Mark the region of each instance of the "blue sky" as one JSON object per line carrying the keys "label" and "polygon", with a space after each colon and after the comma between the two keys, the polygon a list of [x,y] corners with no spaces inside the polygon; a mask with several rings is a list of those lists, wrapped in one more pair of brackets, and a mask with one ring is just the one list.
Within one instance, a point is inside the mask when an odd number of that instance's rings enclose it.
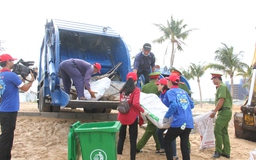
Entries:
{"label": "blue sky", "polygon": [[[12,1],[1,1],[1,11],[0,40],[6,40],[9,53],[18,58],[22,58],[25,60],[34,60],[37,64],[39,60],[38,56],[44,33],[44,26],[47,19],[56,18],[112,27],[119,33],[130,47],[132,56],[138,53],[144,43],[148,42],[152,44],[152,51],[157,56],[157,64],[163,67],[163,57],[167,44],[153,44],[153,40],[163,35],[153,23],[166,25],[172,14],[175,19],[179,20],[183,19],[184,24],[188,24],[187,29],[197,28],[185,41],[186,45],[183,52],[177,52],[175,58],[174,67],[179,68],[181,67],[186,68],[191,63],[208,62],[213,62],[214,54],[215,50],[222,46],[221,43],[225,43],[229,46],[233,46],[236,54],[240,51],[244,51],[243,61],[249,64],[251,64],[256,42],[256,23],[255,18],[256,12],[253,0],[242,1],[234,0],[227,0],[223,1],[219,0],[212,1],[196,0],[192,1],[186,0],[175,1],[171,0],[161,0],[157,1],[149,0],[132,1],[109,0],[108,1],[98,0],[91,1],[87,0],[79,0],[73,1],[61,0],[48,1],[50,0],[40,1],[25,0],[21,1],[16,0]],[[205,99],[214,97],[215,88],[210,79],[210,71],[207,71],[201,79],[201,83],[203,98]],[[196,81],[189,81],[192,89],[194,98],[199,100],[199,93]],[[169,65],[169,57],[166,57],[165,65]],[[238,82],[239,78],[238,76],[235,82]],[[224,77],[224,81],[229,79]]]}

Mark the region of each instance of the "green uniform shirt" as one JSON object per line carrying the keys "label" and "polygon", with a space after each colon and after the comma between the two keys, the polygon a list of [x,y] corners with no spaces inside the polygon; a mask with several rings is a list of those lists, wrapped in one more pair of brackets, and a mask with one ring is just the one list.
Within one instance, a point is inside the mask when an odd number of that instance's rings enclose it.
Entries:
{"label": "green uniform shirt", "polygon": [[222,82],[221,83],[219,87],[217,87],[215,99],[215,105],[217,105],[217,103],[220,98],[224,98],[225,100],[222,106],[223,107],[231,108],[232,106],[232,100],[231,95],[229,91],[227,86]]}
{"label": "green uniform shirt", "polygon": [[141,92],[142,91],[144,93],[153,93],[157,95],[158,97],[160,93],[160,91],[159,93],[158,88],[156,84],[155,85],[155,81],[150,81],[150,82],[142,86]]}

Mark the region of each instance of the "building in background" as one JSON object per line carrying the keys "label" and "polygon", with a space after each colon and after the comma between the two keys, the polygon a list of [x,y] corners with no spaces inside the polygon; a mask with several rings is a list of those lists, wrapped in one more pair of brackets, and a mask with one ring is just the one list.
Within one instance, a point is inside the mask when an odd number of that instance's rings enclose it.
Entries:
{"label": "building in background", "polygon": [[[248,88],[244,88],[243,86],[244,82],[243,78],[242,80],[241,78],[239,84],[234,84],[234,92],[233,99],[245,100],[249,93],[249,89]],[[231,84],[230,86],[229,81],[226,81],[225,83],[229,89],[230,90],[231,88]]]}

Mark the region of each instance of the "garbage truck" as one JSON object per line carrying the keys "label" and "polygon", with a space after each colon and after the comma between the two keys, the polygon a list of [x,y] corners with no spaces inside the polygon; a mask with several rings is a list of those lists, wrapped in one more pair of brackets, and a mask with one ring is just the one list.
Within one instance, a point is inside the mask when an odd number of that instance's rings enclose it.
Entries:
{"label": "garbage truck", "polygon": [[[38,100],[37,100],[39,112],[59,112],[62,107],[75,109],[78,108],[83,108],[84,112],[91,113],[102,113],[109,112],[117,107],[119,99],[111,98],[111,96],[116,95],[125,82],[126,75],[131,69],[130,55],[128,46],[120,35],[111,28],[107,26],[102,26],[57,19],[46,20],[45,28],[45,32],[40,50],[39,64],[38,69],[38,85],[37,92]],[[72,58],[76,58],[84,60],[92,64],[96,62],[100,63],[102,67],[101,70],[101,74],[97,74],[93,75],[91,80],[95,80],[105,77],[111,78],[111,84],[109,88],[106,92],[107,96],[103,95],[102,99],[96,101],[90,100],[77,100],[74,89],[71,95],[64,92],[62,81],[59,72],[59,64],[63,61]]]}
{"label": "garbage truck", "polygon": [[240,138],[256,142],[256,97],[256,45],[255,47],[254,56],[252,64],[252,72],[250,88],[249,89],[249,93],[247,98],[243,105],[241,107],[241,112],[236,112],[234,115],[235,137]]}

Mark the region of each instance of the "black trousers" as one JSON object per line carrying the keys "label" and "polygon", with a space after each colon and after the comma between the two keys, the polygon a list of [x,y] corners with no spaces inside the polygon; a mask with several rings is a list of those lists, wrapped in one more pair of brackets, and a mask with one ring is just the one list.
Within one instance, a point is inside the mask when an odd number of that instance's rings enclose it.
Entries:
{"label": "black trousers", "polygon": [[142,74],[144,76],[145,80],[144,84],[150,83],[149,82],[149,76],[150,72],[144,71],[140,71],[142,72],[138,72],[137,75],[138,79]]}
{"label": "black trousers", "polygon": [[[136,145],[138,133],[138,119],[136,118],[134,122],[130,125],[129,126],[130,145],[130,160],[135,160],[136,158]],[[126,137],[126,133],[127,125],[122,125],[119,132],[119,136],[117,148],[117,152],[118,154],[122,154],[124,143]]]}
{"label": "black trousers", "polygon": [[11,158],[11,151],[13,144],[14,135],[15,125],[16,127],[17,112],[0,112],[0,123],[1,127],[0,144],[0,160],[10,160]]}
{"label": "black trousers", "polygon": [[181,130],[180,128],[169,128],[165,136],[164,140],[164,144],[166,156],[167,160],[173,160],[173,148],[171,144],[173,140],[175,140],[179,135],[180,139],[180,146],[182,155],[182,159],[185,160],[190,160],[190,156],[188,144],[189,140],[189,135],[191,131],[191,129],[189,128],[185,128],[185,130]]}

